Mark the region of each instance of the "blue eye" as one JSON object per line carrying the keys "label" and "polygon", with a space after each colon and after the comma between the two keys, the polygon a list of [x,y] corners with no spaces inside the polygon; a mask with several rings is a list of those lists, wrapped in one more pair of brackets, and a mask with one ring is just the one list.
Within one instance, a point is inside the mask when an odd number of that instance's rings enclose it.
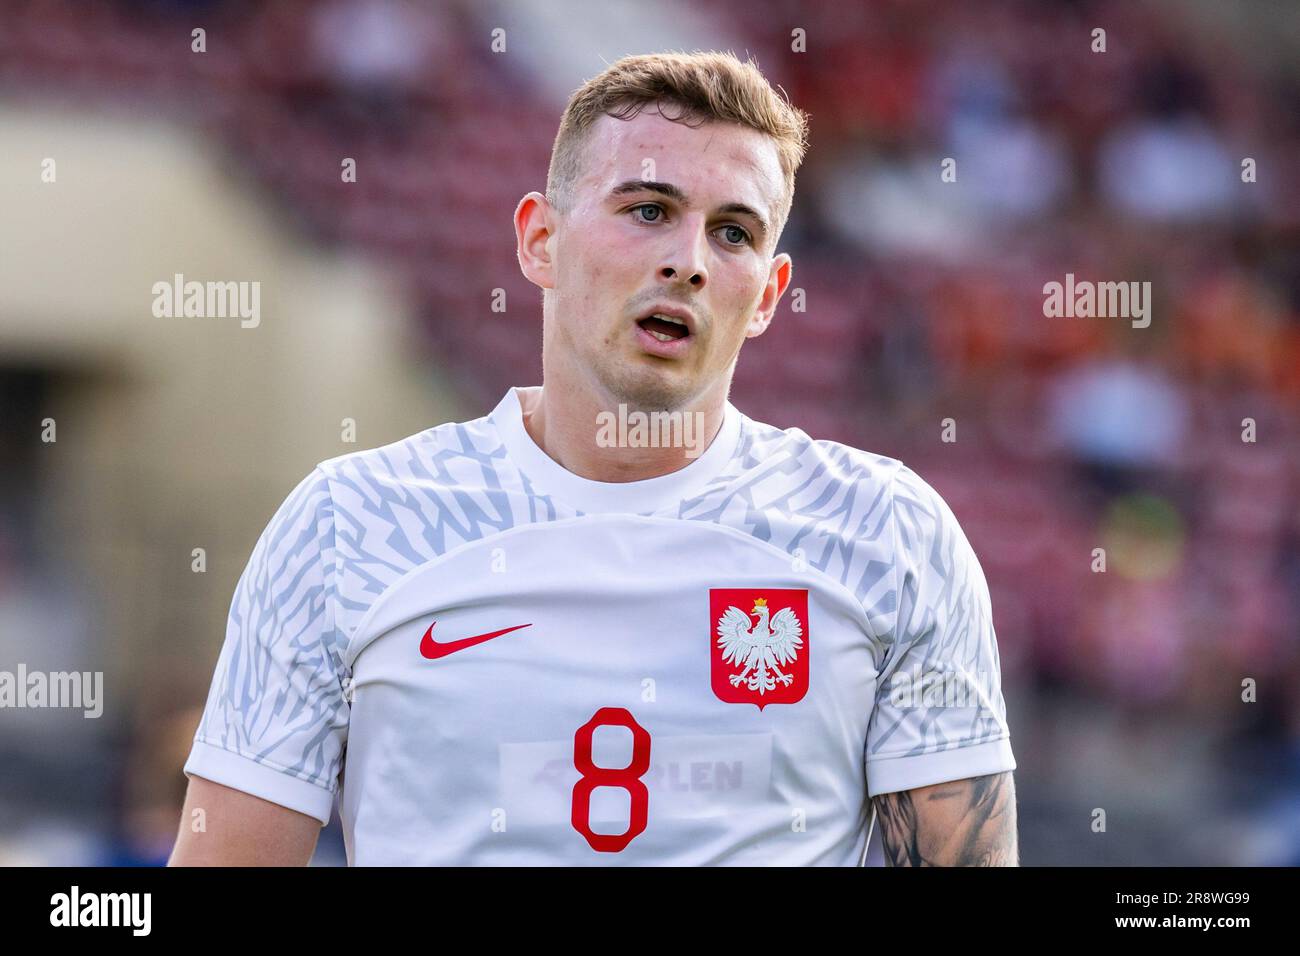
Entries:
{"label": "blue eye", "polygon": [[643,204],[632,208],[631,212],[635,212],[639,210],[652,210],[657,216],[642,219],[642,221],[649,222],[657,221],[658,217],[662,214],[661,208],[655,204]]}
{"label": "blue eye", "polygon": [[746,244],[750,242],[749,234],[743,228],[733,224],[723,227],[726,230],[733,230],[740,235],[733,239],[729,236],[727,240],[733,244]]}

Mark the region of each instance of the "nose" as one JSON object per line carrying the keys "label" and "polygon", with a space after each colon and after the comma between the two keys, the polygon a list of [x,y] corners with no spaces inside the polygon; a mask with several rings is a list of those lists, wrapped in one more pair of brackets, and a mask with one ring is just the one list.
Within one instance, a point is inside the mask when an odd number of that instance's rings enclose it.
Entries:
{"label": "nose", "polygon": [[707,252],[707,238],[704,233],[702,220],[698,225],[692,222],[693,217],[684,219],[681,226],[673,236],[673,242],[667,251],[658,271],[659,279],[668,284],[686,283],[696,289],[701,289],[707,284],[708,274],[705,259]]}

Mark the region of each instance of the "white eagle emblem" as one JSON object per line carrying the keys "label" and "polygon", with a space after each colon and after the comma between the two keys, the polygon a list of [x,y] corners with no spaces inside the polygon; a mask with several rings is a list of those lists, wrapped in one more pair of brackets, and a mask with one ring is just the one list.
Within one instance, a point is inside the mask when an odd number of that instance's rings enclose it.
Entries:
{"label": "white eagle emblem", "polygon": [[783,673],[779,666],[794,662],[802,645],[803,627],[794,611],[786,606],[770,619],[766,598],[758,598],[751,612],[759,621],[752,625],[750,617],[734,605],[727,608],[717,624],[718,645],[722,650],[722,661],[737,666],[744,666],[743,672],[729,676],[730,685],[739,686],[743,680],[749,689],[762,695],[776,687],[777,682],[789,687],[794,677]]}

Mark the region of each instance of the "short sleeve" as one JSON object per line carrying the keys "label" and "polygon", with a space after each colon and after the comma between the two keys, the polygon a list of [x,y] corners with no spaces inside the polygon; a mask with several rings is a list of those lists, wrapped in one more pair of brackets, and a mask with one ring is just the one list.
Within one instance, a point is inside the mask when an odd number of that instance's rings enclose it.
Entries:
{"label": "short sleeve", "polygon": [[897,604],[896,623],[878,680],[875,703],[869,723],[865,761],[869,796],[1015,769],[1001,688],[1000,662],[992,620],[991,601],[984,573],[956,518],[937,492],[907,467],[900,464],[893,480],[892,504]]}
{"label": "short sleeve", "polygon": [[256,544],[234,592],[223,645],[199,728],[183,772],[241,790],[329,823],[346,737],[349,717],[342,652],[343,644],[335,624],[334,515],[327,476],[319,467],[301,481],[275,513]]}

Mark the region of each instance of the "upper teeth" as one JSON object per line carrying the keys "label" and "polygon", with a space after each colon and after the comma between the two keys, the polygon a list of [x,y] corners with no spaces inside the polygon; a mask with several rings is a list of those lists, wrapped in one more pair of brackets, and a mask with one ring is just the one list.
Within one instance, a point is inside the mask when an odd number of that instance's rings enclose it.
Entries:
{"label": "upper teeth", "polygon": [[[659,313],[655,313],[651,317],[659,319],[682,327],[687,328],[686,324],[683,320],[670,316]],[[654,330],[646,330],[659,341],[671,341],[676,338],[670,334]]]}
{"label": "upper teeth", "polygon": [[[684,327],[686,327],[686,323],[680,319],[658,313],[655,313],[650,317],[655,318]],[[658,340],[664,342],[675,340],[675,336],[652,329],[645,330]]]}

